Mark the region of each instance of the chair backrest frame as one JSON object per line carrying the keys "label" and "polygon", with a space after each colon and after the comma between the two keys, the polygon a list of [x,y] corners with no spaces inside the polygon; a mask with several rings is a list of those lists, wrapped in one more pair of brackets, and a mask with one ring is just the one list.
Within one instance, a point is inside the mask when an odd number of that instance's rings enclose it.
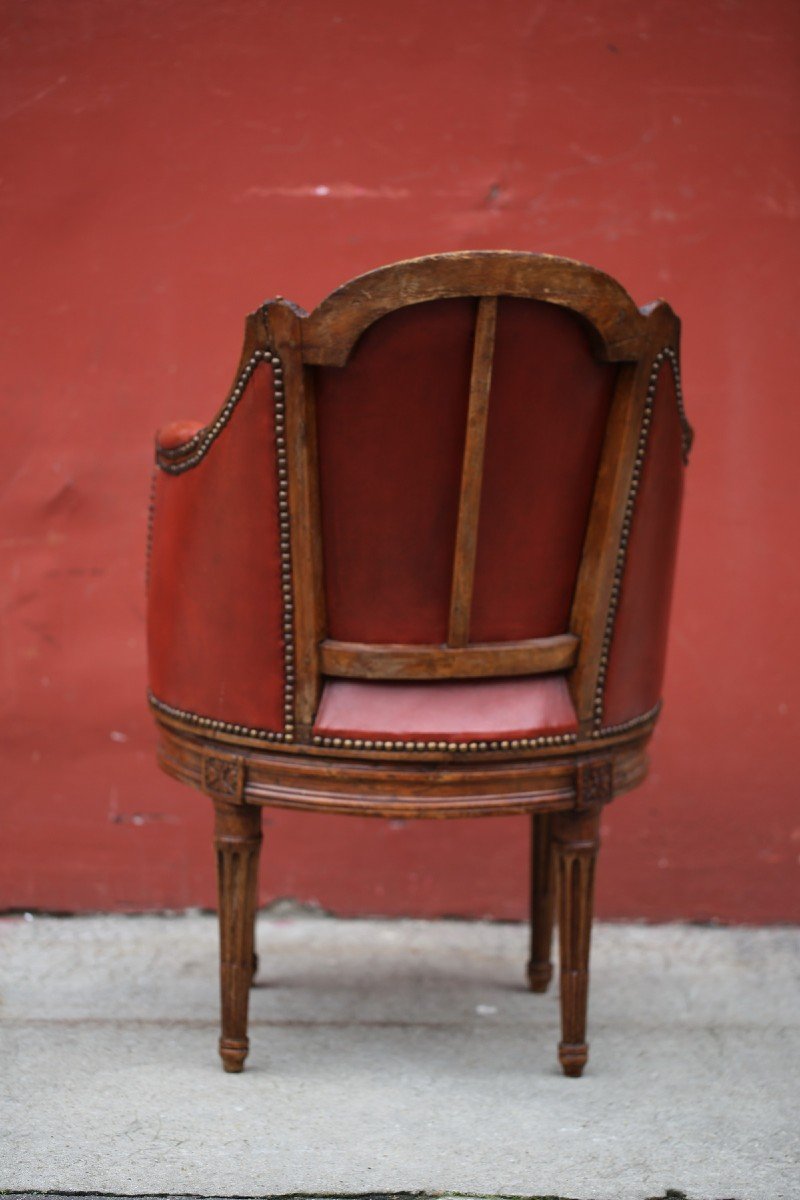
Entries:
{"label": "chair backrest frame", "polygon": [[[410,260],[363,275],[335,291],[310,314],[277,297],[248,320],[243,363],[258,345],[278,355],[282,364],[292,572],[291,609],[294,662],[294,728],[301,741],[312,727],[325,675],[371,679],[450,678],[566,671],[583,736],[597,726],[596,705],[608,662],[609,616],[615,611],[630,524],[653,383],[653,364],[659,354],[678,354],[680,322],[663,301],[640,310],[620,285],[600,271],[566,259],[512,252],[467,252]],[[373,323],[398,308],[431,300],[467,296],[478,301],[447,643],[443,646],[368,645],[327,640],[325,609],[314,378],[315,366],[343,366],[362,333]],[[572,604],[569,631],[561,636],[514,643],[469,644],[469,618],[497,299],[503,295],[536,300],[566,308],[584,322],[596,358],[619,364]]]}

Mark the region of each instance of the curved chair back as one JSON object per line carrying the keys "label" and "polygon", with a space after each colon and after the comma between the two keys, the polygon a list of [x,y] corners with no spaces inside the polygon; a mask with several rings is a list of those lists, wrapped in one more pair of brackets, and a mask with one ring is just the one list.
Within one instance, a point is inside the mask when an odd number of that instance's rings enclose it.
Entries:
{"label": "curved chair back", "polygon": [[[218,591],[217,610],[238,585],[252,596],[228,600],[238,617],[223,639],[233,644],[239,719],[284,740],[303,740],[312,729],[324,679],[432,680],[565,674],[583,736],[651,717],[659,699],[682,486],[682,462],[690,441],[677,382],[678,320],[664,303],[639,311],[622,287],[599,271],[566,260],[506,252],[477,252],[412,260],[361,276],[332,294],[309,316],[279,298],[252,316],[235,392],[213,426],[159,457],[167,475],[203,465],[197,455],[210,428],[227,441],[228,470],[206,471],[206,504],[223,504],[229,529],[216,557],[228,580],[197,579],[202,595]],[[158,669],[187,657],[193,614],[159,634],[159,612],[181,609],[176,595],[153,603]],[[209,668],[212,690],[193,691],[218,710],[232,669],[221,652]],[[171,692],[191,699],[193,685]]]}

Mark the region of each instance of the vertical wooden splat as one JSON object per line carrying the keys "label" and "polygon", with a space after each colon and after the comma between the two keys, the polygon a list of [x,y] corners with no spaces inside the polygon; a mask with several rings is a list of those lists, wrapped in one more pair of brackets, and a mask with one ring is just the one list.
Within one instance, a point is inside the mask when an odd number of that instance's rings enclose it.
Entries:
{"label": "vertical wooden splat", "polygon": [[489,397],[491,383],[496,329],[497,297],[480,298],[475,331],[466,435],[462,471],[449,617],[448,645],[461,648],[468,644],[484,460]]}

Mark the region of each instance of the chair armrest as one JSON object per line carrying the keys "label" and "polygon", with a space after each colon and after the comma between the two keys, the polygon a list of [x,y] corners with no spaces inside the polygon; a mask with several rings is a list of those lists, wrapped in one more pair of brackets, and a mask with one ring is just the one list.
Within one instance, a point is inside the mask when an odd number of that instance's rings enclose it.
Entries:
{"label": "chair armrest", "polygon": [[260,362],[209,425],[183,419],[163,425],[156,438],[157,457],[151,509],[148,602],[148,636],[151,691],[158,702],[192,722],[214,720],[227,733],[256,730],[263,741],[281,739],[292,714],[288,707],[290,657],[284,643],[283,533],[280,518],[273,376],[271,364]]}
{"label": "chair armrest", "polygon": [[169,423],[162,427],[156,434],[156,451],[175,451],[192,440],[204,427],[202,422],[190,419],[180,419]]}
{"label": "chair armrest", "polygon": [[650,422],[634,498],[633,515],[623,563],[618,601],[611,614],[610,641],[603,707],[603,727],[613,729],[653,712],[661,697],[686,460],[691,442],[691,431],[685,416],[676,358],[671,356],[659,364]]}

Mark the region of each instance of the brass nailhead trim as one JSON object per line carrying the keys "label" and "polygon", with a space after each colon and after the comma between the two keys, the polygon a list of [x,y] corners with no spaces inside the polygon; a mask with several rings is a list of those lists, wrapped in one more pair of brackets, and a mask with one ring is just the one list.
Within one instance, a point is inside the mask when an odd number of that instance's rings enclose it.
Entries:
{"label": "brass nailhead trim", "polygon": [[148,693],[148,701],[155,711],[195,726],[202,730],[208,730],[248,737],[268,742],[283,742],[293,740],[283,731],[276,731],[250,727],[200,715],[192,711],[179,708],[158,699],[153,693]]}
{"label": "brass nailhead trim", "polygon": [[[168,704],[149,693],[149,702],[155,710],[203,729],[278,743],[293,741],[294,685],[294,643],[290,528],[285,433],[285,407],[281,361],[273,352],[256,350],[244,366],[223,409],[212,425],[203,429],[181,446],[157,452],[156,463],[167,474],[180,474],[197,466],[230,419],[257,365],[263,360],[273,365],[279,526],[283,604],[284,675],[284,730],[277,731],[245,726],[204,716]],[[602,727],[605,680],[633,514],[647,442],[658,375],[665,358],[669,360],[673,371],[682,436],[682,455],[686,463],[694,435],[686,417],[677,354],[667,346],[655,357],[648,383],[648,392],[617,558],[595,697],[593,739],[624,732],[650,722],[659,712],[661,703],[641,716],[615,726]],[[576,732],[527,738],[484,741],[413,741],[313,736],[312,744],[324,748],[365,750],[478,753],[570,745],[579,740]],[[155,510],[153,485],[148,522],[148,564]]]}
{"label": "brass nailhead trim", "polygon": [[[455,742],[439,741],[411,742],[376,739],[352,739],[335,736],[313,736],[312,745],[326,748],[374,751],[479,752],[540,748],[544,746],[570,745],[577,741],[577,734],[545,735],[528,739],[512,739],[474,742]],[[167,704],[149,692],[148,699],[153,710],[204,729],[247,737],[267,742],[284,742],[292,740],[279,732],[234,724],[203,716]],[[660,702],[649,711],[637,717],[592,733],[592,737],[596,739],[627,732],[648,723],[658,715],[662,706]]]}
{"label": "brass nailhead trim", "polygon": [[690,453],[694,438],[694,431],[687,418],[683,393],[679,360],[675,351],[671,347],[666,347],[663,352],[670,361],[674,378],[678,413],[681,426],[681,441],[682,457],[684,465],[688,465]]}
{"label": "brass nailhead trim", "polygon": [[597,739],[627,732],[649,723],[659,715],[662,707],[662,701],[660,701],[645,713],[621,723],[609,726],[605,726],[601,729],[592,731],[592,737]]}
{"label": "brass nailhead trim", "polygon": [[213,443],[228,423],[254,371],[261,361],[272,364],[275,378],[274,388],[277,408],[279,390],[282,398],[282,369],[279,357],[270,351],[256,350],[244,365],[225,404],[212,424],[198,431],[192,438],[178,446],[168,449],[157,448],[156,462],[160,469],[169,474],[180,474],[195,467],[205,456]]}
{"label": "brass nailhead trim", "polygon": [[[312,739],[313,745],[326,748],[376,751],[467,752],[504,751],[522,749],[535,749],[544,746],[557,746],[573,744],[577,741],[577,733],[567,733],[518,739],[464,742],[365,739],[315,735]],[[148,698],[151,707],[156,711],[204,729],[247,737],[268,742],[284,742],[292,739],[278,732],[240,725],[203,716],[168,704],[149,692]]]}
{"label": "brass nailhead trim", "polygon": [[423,740],[417,741],[352,739],[339,736],[314,735],[312,741],[315,746],[338,749],[355,749],[393,751],[444,752],[457,752],[468,753],[539,748],[545,746],[555,746],[568,745],[577,741],[577,733],[554,734],[528,738],[485,741],[463,741]]}
{"label": "brass nailhead trim", "polygon": [[196,432],[192,437],[174,447],[168,448],[157,447],[156,451],[157,459],[164,460],[163,469],[167,469],[167,465],[172,460],[179,459],[197,447],[201,442],[207,431],[208,427],[204,427]]}
{"label": "brass nailhead trim", "polygon": [[[610,733],[625,731],[619,726],[603,728],[606,678],[635,507],[648,443],[658,379],[663,363],[669,360],[674,377],[678,410],[682,433],[682,458],[686,464],[693,437],[693,433],[685,414],[677,353],[670,347],[664,347],[656,356],[651,367],[638,443],[624,515],[602,645],[593,705],[593,724],[592,737],[598,738]],[[624,728],[633,727],[650,719],[652,714],[648,713],[631,723],[625,723]]]}
{"label": "brass nailhead trim", "polygon": [[157,483],[157,470],[152,470],[151,475],[147,519],[146,542],[145,581],[145,596],[149,593],[153,537],[155,514],[156,487]]}
{"label": "brass nailhead trim", "polygon": [[[294,667],[294,630],[291,549],[291,530],[288,495],[288,476],[285,425],[285,401],[282,364],[279,355],[267,350],[256,350],[242,369],[226,402],[216,419],[187,442],[170,450],[158,450],[156,457],[157,466],[167,474],[177,475],[193,468],[204,458],[213,443],[227,424],[244,393],[246,386],[261,361],[271,364],[273,375],[274,425],[278,487],[279,539],[281,568],[282,618],[282,635],[284,651],[283,730],[277,731],[253,728],[204,716],[169,705],[150,694],[148,699],[154,709],[204,729],[246,736],[269,742],[292,742],[294,737],[295,672]],[[154,506],[151,500],[150,524],[152,529]],[[171,461],[180,456],[180,461]]]}

